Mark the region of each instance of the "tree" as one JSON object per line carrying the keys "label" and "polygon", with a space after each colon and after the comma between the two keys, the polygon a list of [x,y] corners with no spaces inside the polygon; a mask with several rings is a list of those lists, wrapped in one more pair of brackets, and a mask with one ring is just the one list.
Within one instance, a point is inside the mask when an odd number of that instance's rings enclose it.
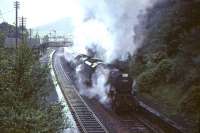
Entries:
{"label": "tree", "polygon": [[[200,0],[161,0],[163,1],[158,1],[143,14],[140,14],[139,19],[139,24],[135,28],[135,43],[140,45],[140,47],[132,60],[130,67],[130,71],[135,79],[140,93],[145,93],[146,97],[150,97],[156,101],[157,100],[159,104],[168,116],[174,116],[172,115],[181,116],[185,111],[184,120],[190,117],[192,111],[192,115],[194,116],[190,122],[193,127],[188,130],[191,132],[197,132],[194,127],[197,127],[195,121],[199,120],[199,98],[200,72],[200,47],[199,43],[200,31]],[[181,112],[177,113],[180,108],[183,110]],[[169,107],[172,111],[167,110]]]}
{"label": "tree", "polygon": [[0,131],[6,133],[25,133],[29,132],[33,133],[44,132],[50,132],[54,133],[56,132],[60,132],[68,126],[68,122],[63,113],[63,107],[60,103],[56,103],[52,104],[47,101],[48,92],[50,87],[49,71],[47,67],[42,67],[39,62],[35,60],[31,50],[25,45],[20,45],[17,51],[16,56],[12,55],[13,56],[8,56],[4,53],[0,53],[2,58],[0,58],[0,73],[1,71],[0,80]]}

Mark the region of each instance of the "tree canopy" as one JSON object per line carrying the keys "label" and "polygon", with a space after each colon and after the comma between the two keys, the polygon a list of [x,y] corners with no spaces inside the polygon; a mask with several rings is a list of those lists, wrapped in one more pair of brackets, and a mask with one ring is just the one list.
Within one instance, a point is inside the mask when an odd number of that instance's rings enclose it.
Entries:
{"label": "tree canopy", "polygon": [[[200,0],[163,0],[155,3],[154,7],[151,7],[143,14],[138,17],[140,22],[135,28],[135,42],[140,45],[140,47],[133,58],[130,67],[130,72],[136,80],[137,86],[141,95],[143,94],[151,96],[159,102],[162,107],[170,107],[165,110],[167,114],[171,115],[169,112],[173,112],[172,115],[186,115],[183,118],[191,119],[196,128],[200,118],[199,104],[200,102],[199,97],[200,87],[200,40],[199,42],[200,34]],[[199,132],[196,130],[191,130],[194,132]],[[193,127],[191,128],[198,129]]]}
{"label": "tree canopy", "polygon": [[49,76],[49,71],[48,66],[43,66],[36,60],[32,50],[25,45],[20,45],[15,54],[6,53],[9,51],[2,48],[0,50],[0,109],[0,131],[4,133],[25,133],[29,132],[33,133],[44,132],[50,132],[54,133],[56,132],[60,132],[68,126],[68,121],[65,117],[63,111],[62,112],[63,107],[60,102],[51,103],[47,101],[48,91],[52,86],[52,82]]}

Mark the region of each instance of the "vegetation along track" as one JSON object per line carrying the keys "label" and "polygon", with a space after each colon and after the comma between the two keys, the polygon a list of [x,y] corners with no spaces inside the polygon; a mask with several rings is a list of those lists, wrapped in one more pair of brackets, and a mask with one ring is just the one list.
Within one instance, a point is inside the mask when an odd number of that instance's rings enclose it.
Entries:
{"label": "vegetation along track", "polygon": [[[104,125],[102,123],[97,117],[91,109],[85,102],[80,95],[75,87],[68,74],[69,72],[65,72],[65,71],[58,56],[57,57],[55,56],[58,51],[56,51],[53,55],[53,68],[57,76],[57,78],[61,87],[62,93],[63,93],[65,97],[71,112],[75,120],[80,131],[84,133],[108,133],[108,131]],[[146,124],[144,124],[140,121],[137,120],[139,119],[133,119],[135,120],[128,118],[124,118],[120,120],[120,122],[122,126],[122,128],[127,129],[128,132],[139,133],[152,133],[156,130],[152,131]]]}

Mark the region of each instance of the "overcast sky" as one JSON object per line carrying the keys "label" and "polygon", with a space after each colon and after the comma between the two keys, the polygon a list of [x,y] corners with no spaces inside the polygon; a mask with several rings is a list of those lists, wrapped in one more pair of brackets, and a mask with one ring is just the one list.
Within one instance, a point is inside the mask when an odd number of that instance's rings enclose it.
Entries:
{"label": "overcast sky", "polygon": [[[27,18],[27,27],[32,28],[47,24],[63,18],[72,16],[77,15],[81,12],[81,8],[79,4],[78,0],[19,0],[20,3],[19,16],[23,16],[22,15]],[[14,0],[0,0],[0,9],[3,15],[4,20],[9,22],[10,23],[14,23],[15,19]],[[0,23],[3,20],[1,16],[0,17]]]}
{"label": "overcast sky", "polygon": [[[46,35],[47,30],[53,30],[49,28],[45,30],[46,25],[51,25],[51,28],[55,27],[54,29],[58,29],[59,22],[65,20],[66,22],[66,26],[70,26],[65,18],[71,18],[73,25],[79,26],[88,15],[90,19],[94,15],[97,19],[102,21],[109,28],[113,26],[112,21],[116,21],[121,20],[121,16],[126,16],[135,19],[129,24],[133,25],[133,23],[136,19],[137,14],[139,9],[143,9],[148,2],[153,0],[18,0],[20,3],[19,13],[19,17],[23,16],[28,19],[26,19],[26,27],[35,29],[35,31],[44,32]],[[3,20],[11,24],[15,24],[15,13],[14,4],[15,0],[0,0],[0,24]],[[67,27],[60,27],[64,25],[63,23],[59,28],[67,31]]]}

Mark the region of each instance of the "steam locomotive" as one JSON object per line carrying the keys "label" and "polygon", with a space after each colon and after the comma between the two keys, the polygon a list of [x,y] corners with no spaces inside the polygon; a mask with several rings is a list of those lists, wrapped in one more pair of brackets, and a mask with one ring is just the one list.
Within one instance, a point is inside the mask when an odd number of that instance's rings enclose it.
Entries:
{"label": "steam locomotive", "polygon": [[133,88],[132,90],[133,81],[129,74],[124,72],[118,68],[115,66],[117,66],[115,62],[115,64],[105,64],[102,60],[95,58],[82,54],[75,57],[73,61],[72,59],[69,63],[71,67],[74,71],[77,71],[84,77],[83,83],[87,86],[91,86],[93,81],[92,80],[92,79],[95,74],[94,74],[97,70],[101,72],[99,73],[104,73],[103,69],[104,70],[109,70],[109,71],[106,84],[109,84],[110,86],[109,92],[107,92],[107,94],[110,100],[111,106],[114,111],[118,113],[126,111],[130,111],[135,108],[136,108],[137,104],[135,102],[135,98],[132,92]]}

